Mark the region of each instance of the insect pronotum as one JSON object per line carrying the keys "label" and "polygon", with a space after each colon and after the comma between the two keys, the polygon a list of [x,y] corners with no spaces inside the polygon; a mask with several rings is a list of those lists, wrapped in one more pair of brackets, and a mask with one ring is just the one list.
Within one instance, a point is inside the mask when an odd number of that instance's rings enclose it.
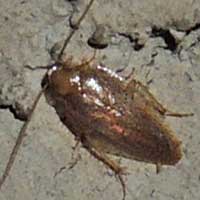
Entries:
{"label": "insect pronotum", "polygon": [[[76,30],[73,28],[69,35],[66,39],[55,63],[41,68],[47,69],[42,81],[42,88],[35,100],[27,120],[21,129],[8,161],[4,172],[0,180],[0,189],[8,176],[15,160],[20,147],[26,134],[26,130],[31,120],[34,111],[42,94],[44,93],[48,101],[55,109],[61,120],[89,152],[115,172],[120,181],[123,191],[123,199],[125,199],[126,193],[126,187],[122,176],[125,171],[116,162],[107,157],[106,153],[155,164],[156,166],[163,165],[175,165],[181,158],[182,154],[179,140],[171,129],[163,123],[165,115],[179,117],[190,116],[193,114],[182,114],[170,112],[159,103],[144,85],[132,78],[125,80],[116,73],[105,67],[96,64],[92,64],[95,56],[88,60],[84,60],[81,64],[77,64],[70,58],[63,61],[62,56],[69,42]],[[77,30],[79,26],[95,0],[91,0],[75,26]]]}

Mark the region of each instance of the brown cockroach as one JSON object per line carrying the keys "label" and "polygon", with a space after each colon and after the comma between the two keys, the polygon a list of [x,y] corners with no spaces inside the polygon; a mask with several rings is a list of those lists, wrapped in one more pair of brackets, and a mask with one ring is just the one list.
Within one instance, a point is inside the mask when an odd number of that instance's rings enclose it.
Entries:
{"label": "brown cockroach", "polygon": [[[68,37],[67,37],[55,63],[45,67],[47,71],[44,76],[42,82],[42,88],[35,100],[27,120],[24,124],[21,130],[11,153],[3,175],[0,180],[0,189],[7,178],[12,167],[19,149],[23,141],[27,127],[31,120],[34,111],[42,94],[44,93],[48,103],[54,107],[61,120],[74,135],[77,141],[81,142],[84,147],[95,157],[100,160],[116,173],[121,183],[123,190],[123,199],[125,199],[126,193],[125,183],[122,177],[124,170],[114,161],[107,157],[107,153],[127,158],[154,164],[158,165],[174,165],[182,158],[181,147],[181,143],[174,133],[164,122],[164,117],[168,115],[177,117],[190,116],[193,114],[182,114],[170,112],[160,104],[144,85],[132,78],[127,81],[116,73],[107,68],[93,62],[95,56],[88,60],[84,60],[79,65],[70,58],[62,60],[62,56],[67,45],[75,32],[74,28]],[[77,29],[95,0],[91,0],[75,26]]]}

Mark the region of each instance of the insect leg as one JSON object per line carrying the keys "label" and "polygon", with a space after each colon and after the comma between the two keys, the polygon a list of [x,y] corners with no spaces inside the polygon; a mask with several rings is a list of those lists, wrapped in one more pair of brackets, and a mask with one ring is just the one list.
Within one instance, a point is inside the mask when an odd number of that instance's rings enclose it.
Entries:
{"label": "insect leg", "polygon": [[171,111],[163,106],[163,105],[159,103],[153,95],[147,90],[148,94],[149,92],[149,96],[152,100],[152,104],[153,103],[155,108],[158,110],[161,115],[166,116],[181,117],[187,117],[195,115],[192,113],[179,113]]}
{"label": "insect leg", "polygon": [[[144,90],[149,93],[149,97],[153,106],[161,115],[166,116],[181,117],[187,117],[195,115],[192,113],[178,113],[171,111],[163,106],[162,104],[158,102],[154,96],[149,92],[147,88]],[[138,82],[138,85],[139,83],[141,87],[141,84],[141,83]],[[142,86],[142,87],[146,87],[144,86]]]}
{"label": "insect leg", "polygon": [[125,168],[120,167],[116,162],[112,160],[103,153],[100,152],[94,148],[89,144],[85,141],[84,140],[84,145],[91,154],[97,159],[101,161],[106,165],[113,171],[114,171],[120,182],[122,187],[123,192],[123,196],[122,200],[125,200],[126,194],[126,185],[123,179],[122,175],[127,173],[125,173]]}
{"label": "insect leg", "polygon": [[141,96],[140,97],[146,100],[146,104],[151,107],[155,110],[158,111],[160,115],[166,116],[183,117],[193,116],[193,113],[178,113],[171,111],[163,106],[161,103],[159,103],[157,99],[153,96],[151,92],[149,92],[148,88],[140,82],[135,80],[131,80],[127,85],[127,89],[129,89],[133,90],[133,92],[137,93]]}
{"label": "insect leg", "polygon": [[192,116],[195,114],[193,113],[178,113],[171,111],[167,109],[165,109],[165,113],[163,115],[167,116],[178,117],[187,117]]}
{"label": "insect leg", "polygon": [[156,165],[156,172],[157,174],[160,173],[161,169],[162,169],[162,165],[158,163]]}

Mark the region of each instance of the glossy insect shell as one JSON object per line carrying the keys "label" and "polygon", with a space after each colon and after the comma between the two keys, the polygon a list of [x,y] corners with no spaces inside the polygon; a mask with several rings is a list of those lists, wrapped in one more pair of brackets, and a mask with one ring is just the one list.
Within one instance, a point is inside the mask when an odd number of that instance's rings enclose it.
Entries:
{"label": "glossy insect shell", "polygon": [[169,127],[164,122],[164,117],[159,111],[159,104],[142,84],[134,80],[132,80],[128,83],[111,70],[101,66],[88,64],[76,65],[69,61],[53,67],[43,81],[43,85],[48,84],[45,94],[49,103],[55,107],[57,113],[62,121],[75,136],[85,144],[89,144],[98,151],[122,156],[128,158],[151,163],[160,164],[173,165],[179,161],[181,156],[180,142]]}

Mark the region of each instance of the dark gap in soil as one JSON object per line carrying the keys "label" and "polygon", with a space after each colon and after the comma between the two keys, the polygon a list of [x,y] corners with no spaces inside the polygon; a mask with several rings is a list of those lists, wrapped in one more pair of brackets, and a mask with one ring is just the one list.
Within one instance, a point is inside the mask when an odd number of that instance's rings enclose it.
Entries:
{"label": "dark gap in soil", "polygon": [[172,51],[173,52],[175,52],[177,48],[177,44],[175,39],[173,35],[172,35],[168,29],[164,29],[159,27],[153,26],[155,27],[152,27],[151,37],[162,37],[164,40],[167,46],[166,49],[168,49]]}

